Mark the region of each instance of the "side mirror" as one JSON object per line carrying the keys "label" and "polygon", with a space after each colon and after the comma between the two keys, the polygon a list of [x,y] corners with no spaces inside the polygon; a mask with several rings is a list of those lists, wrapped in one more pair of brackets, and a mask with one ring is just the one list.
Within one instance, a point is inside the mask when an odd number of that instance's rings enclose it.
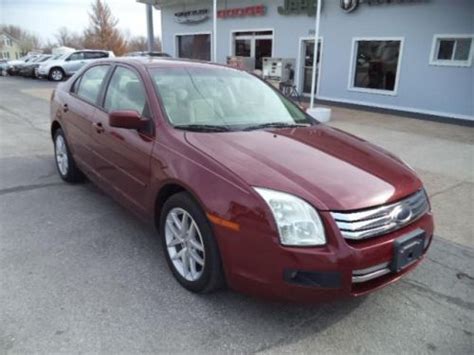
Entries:
{"label": "side mirror", "polygon": [[133,129],[138,130],[146,128],[148,124],[148,120],[142,120],[138,112],[131,110],[122,110],[118,111],[113,111],[109,113],[109,125],[112,127],[128,129]]}
{"label": "side mirror", "polygon": [[312,109],[310,108],[306,109],[306,113],[318,121],[322,123],[326,123],[330,121],[331,119],[331,110],[330,108],[318,107],[314,107]]}

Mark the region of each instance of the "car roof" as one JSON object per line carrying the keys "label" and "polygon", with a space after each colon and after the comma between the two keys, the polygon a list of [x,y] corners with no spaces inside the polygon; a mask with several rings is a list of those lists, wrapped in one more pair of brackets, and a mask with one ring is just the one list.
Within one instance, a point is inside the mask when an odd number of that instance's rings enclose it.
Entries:
{"label": "car roof", "polygon": [[120,63],[129,64],[146,68],[174,67],[201,68],[226,68],[232,70],[239,70],[231,67],[216,63],[212,63],[205,61],[194,60],[179,58],[180,59],[169,57],[117,57],[113,58],[107,58],[100,61],[112,63]]}
{"label": "car roof", "polygon": [[81,52],[102,52],[107,53],[112,51],[97,49],[79,49],[72,52],[70,53]]}

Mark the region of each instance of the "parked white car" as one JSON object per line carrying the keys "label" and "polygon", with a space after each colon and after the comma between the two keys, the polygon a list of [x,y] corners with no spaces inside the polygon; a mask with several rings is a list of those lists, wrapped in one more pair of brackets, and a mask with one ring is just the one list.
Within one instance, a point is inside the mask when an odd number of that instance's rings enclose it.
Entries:
{"label": "parked white car", "polygon": [[41,54],[39,53],[34,53],[32,52],[18,59],[8,61],[7,67],[7,71],[9,75],[17,75],[20,68],[24,65],[29,63],[38,58]]}
{"label": "parked white car", "polygon": [[110,51],[100,50],[79,50],[69,54],[65,55],[58,60],[48,61],[38,67],[37,72],[39,77],[45,77],[52,81],[62,81],[64,78],[72,75],[81,68],[92,61],[105,58],[115,57],[114,53]]}

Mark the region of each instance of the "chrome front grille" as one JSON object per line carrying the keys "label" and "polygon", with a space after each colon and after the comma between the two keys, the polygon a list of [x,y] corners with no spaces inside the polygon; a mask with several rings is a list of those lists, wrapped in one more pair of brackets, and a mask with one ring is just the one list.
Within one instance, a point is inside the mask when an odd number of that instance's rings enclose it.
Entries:
{"label": "chrome front grille", "polygon": [[371,209],[355,212],[348,213],[340,212],[330,212],[345,239],[358,240],[382,235],[401,228],[415,221],[429,211],[429,205],[425,190],[419,190],[418,192],[396,203]]}

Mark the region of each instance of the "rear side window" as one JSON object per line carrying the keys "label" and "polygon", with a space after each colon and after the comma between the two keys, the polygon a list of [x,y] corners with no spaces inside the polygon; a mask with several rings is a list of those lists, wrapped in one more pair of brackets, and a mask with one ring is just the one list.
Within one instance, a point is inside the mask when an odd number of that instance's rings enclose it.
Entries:
{"label": "rear side window", "polygon": [[123,67],[117,67],[110,82],[107,92],[104,105],[105,110],[109,112],[117,110],[133,110],[144,116],[148,116],[146,101],[146,94],[141,80],[137,74],[133,71]]}
{"label": "rear side window", "polygon": [[89,69],[83,74],[78,86],[75,91],[79,97],[91,103],[95,104],[97,101],[101,86],[108,71],[109,67],[108,65],[103,65],[99,66],[95,66]]}
{"label": "rear side window", "polygon": [[85,59],[93,59],[106,58],[108,57],[108,53],[102,52],[85,52]]}
{"label": "rear side window", "polygon": [[82,60],[84,59],[84,53],[82,52],[79,52],[75,53],[71,54],[71,55],[68,59],[69,61]]}

